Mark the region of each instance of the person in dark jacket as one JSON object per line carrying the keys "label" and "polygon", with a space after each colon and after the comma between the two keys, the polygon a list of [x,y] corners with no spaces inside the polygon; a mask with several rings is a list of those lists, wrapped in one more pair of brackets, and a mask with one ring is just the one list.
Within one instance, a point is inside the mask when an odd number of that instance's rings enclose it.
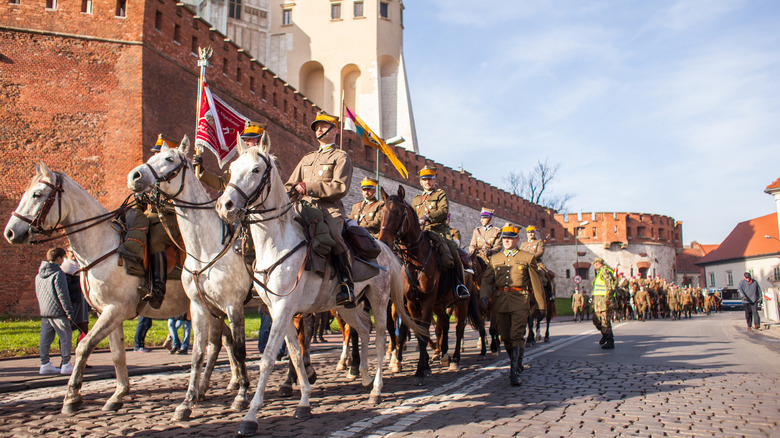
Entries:
{"label": "person in dark jacket", "polygon": [[742,298],[748,330],[754,329],[758,330],[760,327],[760,319],[758,309],[763,297],[757,281],[754,280],[749,272],[744,272],[744,279],[739,282],[738,290]]}
{"label": "person in dark jacket", "polygon": [[[39,305],[41,320],[41,329],[39,351],[41,363],[39,374],[71,374],[73,367],[70,361],[72,342],[72,335],[71,322],[74,318],[74,311],[70,298],[66,276],[59,266],[63,262],[66,252],[61,248],[52,248],[47,253],[47,260],[42,262],[36,280],[36,293]],[[61,356],[61,368],[54,367],[51,363],[49,355],[51,345],[56,335],[59,339]]]}

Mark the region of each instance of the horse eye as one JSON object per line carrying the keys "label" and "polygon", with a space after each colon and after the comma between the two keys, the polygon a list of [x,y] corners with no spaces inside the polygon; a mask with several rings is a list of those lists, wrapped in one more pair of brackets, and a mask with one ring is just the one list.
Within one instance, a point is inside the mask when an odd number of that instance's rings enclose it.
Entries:
{"label": "horse eye", "polygon": [[43,195],[39,192],[34,192],[32,196],[34,198],[38,198],[42,196]]}
{"label": "horse eye", "polygon": [[259,173],[260,171],[261,170],[257,167],[253,168],[252,172],[255,173]]}
{"label": "horse eye", "polygon": [[168,157],[167,156],[166,161],[173,163],[174,161],[172,157]]}

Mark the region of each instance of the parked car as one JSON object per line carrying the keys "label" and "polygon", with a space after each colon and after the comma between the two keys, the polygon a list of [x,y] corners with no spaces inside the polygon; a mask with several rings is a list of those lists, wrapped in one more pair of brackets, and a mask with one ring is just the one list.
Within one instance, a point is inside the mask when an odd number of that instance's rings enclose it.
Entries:
{"label": "parked car", "polygon": [[743,305],[741,296],[736,288],[723,288],[720,289],[722,304],[722,308],[726,310],[733,309],[743,309]]}

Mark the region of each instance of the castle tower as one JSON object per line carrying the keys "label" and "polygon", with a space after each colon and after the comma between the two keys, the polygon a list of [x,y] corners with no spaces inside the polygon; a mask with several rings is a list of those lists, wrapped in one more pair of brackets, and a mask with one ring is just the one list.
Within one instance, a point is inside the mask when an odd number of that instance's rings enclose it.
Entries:
{"label": "castle tower", "polygon": [[403,137],[406,141],[398,145],[419,153],[403,57],[403,0],[364,1],[360,0],[304,1],[272,0],[271,7],[270,45],[267,58],[261,62],[323,109],[332,114],[339,114],[342,91],[347,105],[384,139]]}

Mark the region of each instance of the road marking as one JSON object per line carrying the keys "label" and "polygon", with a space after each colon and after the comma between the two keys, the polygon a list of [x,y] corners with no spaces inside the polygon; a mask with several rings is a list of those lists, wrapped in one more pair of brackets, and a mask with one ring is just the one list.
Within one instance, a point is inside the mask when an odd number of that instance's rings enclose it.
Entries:
{"label": "road marking", "polygon": [[[423,395],[409,399],[397,406],[383,410],[373,417],[353,423],[342,430],[333,432],[329,437],[338,438],[345,438],[358,435],[372,438],[390,436],[402,432],[410,426],[424,418],[446,407],[453,402],[461,400],[475,390],[485,386],[499,377],[505,377],[504,372],[509,362],[509,358],[503,358],[478,369],[461,377],[450,383],[435,388]],[[524,359],[529,361],[545,354],[550,353],[578,341],[583,337],[598,333],[594,328],[575,335],[552,342],[542,349],[528,354]],[[377,424],[401,415],[404,416],[392,424],[382,428],[371,434],[367,435],[363,432]],[[617,328],[628,323],[624,322],[612,327]]]}

